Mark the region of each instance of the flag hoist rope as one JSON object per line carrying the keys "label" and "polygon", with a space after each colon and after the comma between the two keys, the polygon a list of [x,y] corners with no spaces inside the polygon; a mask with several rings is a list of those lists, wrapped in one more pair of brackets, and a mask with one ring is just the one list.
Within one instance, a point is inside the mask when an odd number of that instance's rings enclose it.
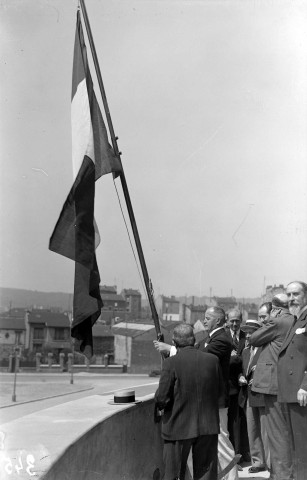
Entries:
{"label": "flag hoist rope", "polygon": [[[157,335],[157,339],[163,341],[163,336],[161,332],[160,323],[154,301],[152,287],[148,273],[136,223],[124,171],[121,163],[122,170],[119,174],[128,212],[136,246],[143,276],[146,290]],[[108,105],[105,92],[97,56],[95,47],[87,14],[86,8],[84,0],[80,0],[81,9],[87,32],[96,73],[101,94],[113,148],[115,154],[121,162],[120,154],[117,143],[117,138],[115,135]]]}

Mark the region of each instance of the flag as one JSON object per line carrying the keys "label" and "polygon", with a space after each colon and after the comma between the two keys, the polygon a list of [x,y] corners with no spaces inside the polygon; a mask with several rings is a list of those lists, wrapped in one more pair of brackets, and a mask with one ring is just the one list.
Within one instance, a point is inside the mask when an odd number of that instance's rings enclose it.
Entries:
{"label": "flag", "polygon": [[90,358],[93,354],[92,327],[101,313],[102,303],[99,286],[100,279],[95,250],[100,241],[99,234],[94,217],[95,181],[103,175],[111,172],[115,173],[121,171],[121,162],[116,156],[108,140],[107,132],[95,94],[87,60],[87,55],[80,15],[78,10],[75,40],[73,66],[72,89],[72,151],[74,183],[65,202],[60,215],[50,239],[49,249],[75,261],[75,270],[73,312],[71,335],[79,341],[80,351]]}

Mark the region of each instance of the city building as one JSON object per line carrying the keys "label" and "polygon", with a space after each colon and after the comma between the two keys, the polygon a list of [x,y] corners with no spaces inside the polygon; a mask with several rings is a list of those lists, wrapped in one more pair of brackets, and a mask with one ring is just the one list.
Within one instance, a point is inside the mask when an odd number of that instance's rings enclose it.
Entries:
{"label": "city building", "polygon": [[[116,364],[127,365],[129,373],[149,373],[153,371],[161,369],[161,357],[154,347],[152,342],[157,339],[155,328],[153,324],[146,324],[122,322],[115,325],[112,328],[114,335],[114,360]],[[167,343],[171,343],[171,331],[161,325],[161,330]],[[175,326],[173,322],[173,327]]]}
{"label": "city building", "polygon": [[95,357],[102,357],[100,363],[104,363],[104,356],[108,354],[108,359],[109,363],[114,363],[114,334],[112,330],[111,326],[99,324],[100,323],[95,323],[92,329],[93,339],[93,349]]}
{"label": "city building", "polygon": [[156,301],[157,311],[159,318],[165,320],[175,321],[179,321],[180,319],[180,304],[179,300],[176,299],[175,296],[167,297],[163,295],[159,295]]}
{"label": "city building", "polygon": [[26,333],[25,340],[25,349],[34,354],[40,352],[46,353],[51,352],[57,356],[66,349],[66,351],[71,349],[70,331],[70,320],[68,314],[55,312],[43,309],[34,309],[27,312],[25,320]]}
{"label": "city building", "polygon": [[130,318],[131,317],[138,318],[141,316],[141,295],[139,291],[134,289],[123,289],[121,293],[122,297],[126,300],[126,308],[129,313]]}
{"label": "city building", "polygon": [[21,345],[22,347],[25,343],[25,336],[26,330],[25,323],[25,319],[24,314],[22,317],[10,316],[6,311],[6,314],[0,314],[0,360],[7,359],[9,355],[14,353],[15,347]]}
{"label": "city building", "polygon": [[191,305],[182,304],[181,309],[181,321],[189,324],[193,326],[197,321],[198,320],[203,320],[205,317],[205,313],[207,309],[207,305],[197,305],[189,304]]}
{"label": "city building", "polygon": [[273,296],[279,293],[285,293],[286,291],[286,289],[283,284],[279,284],[281,285],[273,285],[275,286],[269,285],[267,286],[264,294],[262,298],[262,303],[267,302],[272,300]]}
{"label": "city building", "polygon": [[100,286],[100,292],[103,303],[100,319],[102,322],[108,325],[115,323],[121,319],[126,319],[127,310],[127,305],[126,300],[123,296],[118,294],[116,286],[107,286],[103,285],[105,286]]}
{"label": "city building", "polygon": [[236,307],[237,306],[237,302],[236,298],[232,296],[230,297],[215,297],[217,296],[213,297],[216,302],[216,305],[219,307],[223,308],[225,312],[229,311],[231,309]]}

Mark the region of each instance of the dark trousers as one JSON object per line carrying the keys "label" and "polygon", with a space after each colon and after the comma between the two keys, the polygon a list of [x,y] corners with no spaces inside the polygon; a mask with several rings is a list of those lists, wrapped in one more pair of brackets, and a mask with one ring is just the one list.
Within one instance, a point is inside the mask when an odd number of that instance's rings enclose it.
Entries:
{"label": "dark trousers", "polygon": [[290,431],[291,448],[293,457],[294,475],[295,480],[307,480],[307,407],[302,407],[297,403],[288,403],[290,404],[283,403],[281,405],[284,416]]}
{"label": "dark trousers", "polygon": [[293,466],[291,448],[291,438],[286,419],[287,412],[277,400],[277,396],[265,394],[264,396],[266,421],[268,440],[270,452],[271,468],[271,478],[274,480],[291,480],[293,477]]}
{"label": "dark trousers", "polygon": [[163,455],[165,470],[165,474],[162,480],[173,480],[177,478],[184,480],[187,466],[187,462],[190,451],[192,447],[193,475],[193,480],[201,480],[206,472],[209,472],[208,480],[217,480],[217,450],[218,434],[215,435],[205,435],[190,439],[175,441],[168,441],[164,440]]}
{"label": "dark trousers", "polygon": [[228,426],[229,438],[234,448],[236,454],[241,454],[243,459],[249,459],[249,442],[247,430],[247,425],[246,416],[244,410],[239,406],[238,401],[238,394],[234,394],[229,396],[228,421]]}

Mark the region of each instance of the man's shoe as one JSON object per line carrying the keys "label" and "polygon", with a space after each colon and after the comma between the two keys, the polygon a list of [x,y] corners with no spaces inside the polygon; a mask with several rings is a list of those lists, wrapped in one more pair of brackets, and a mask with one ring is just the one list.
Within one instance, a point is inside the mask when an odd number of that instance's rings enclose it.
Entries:
{"label": "man's shoe", "polygon": [[266,470],[266,467],[262,466],[263,467],[252,466],[248,469],[248,473],[256,473],[261,472]]}

